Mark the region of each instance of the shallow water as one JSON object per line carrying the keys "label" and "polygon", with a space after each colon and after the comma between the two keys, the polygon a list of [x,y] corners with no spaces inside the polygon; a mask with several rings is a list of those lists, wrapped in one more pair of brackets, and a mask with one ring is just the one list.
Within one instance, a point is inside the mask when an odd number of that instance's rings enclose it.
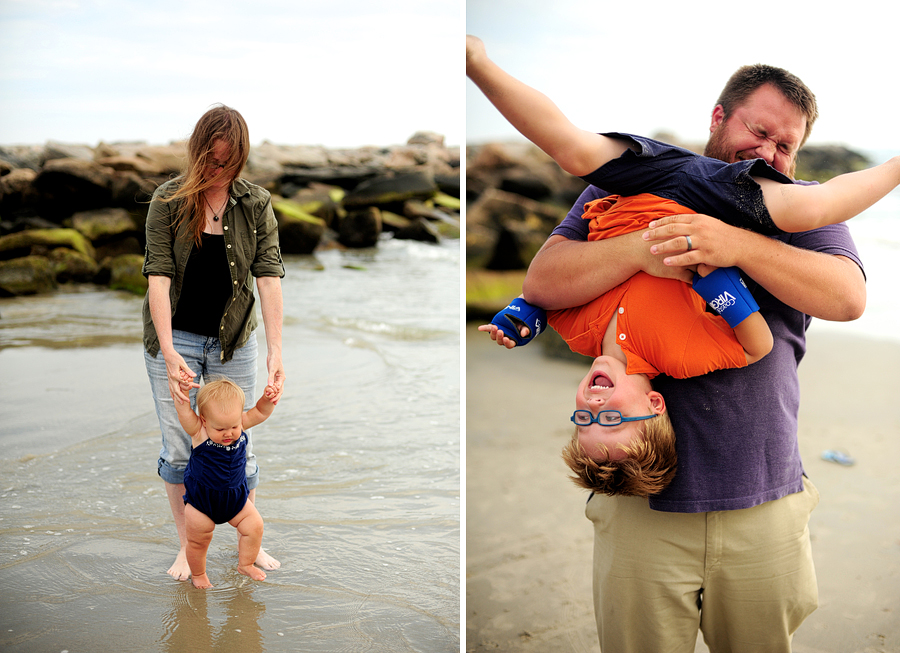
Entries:
{"label": "shallow water", "polygon": [[[376,250],[332,252],[286,260],[284,346],[286,393],[270,420],[254,429],[254,447],[262,471],[257,503],[265,520],[264,545],[283,565],[258,584],[238,574],[234,529],[218,526],[207,559],[214,590],[199,591],[164,574],[177,551],[177,539],[155,463],[160,443],[140,347],[140,298],[91,287],[64,290],[53,295],[0,301],[0,461],[5,471],[0,490],[0,649],[6,651],[204,651],[458,651],[460,639],[459,455],[460,363],[459,240],[434,246],[386,240]],[[265,340],[260,328],[261,359]]]}

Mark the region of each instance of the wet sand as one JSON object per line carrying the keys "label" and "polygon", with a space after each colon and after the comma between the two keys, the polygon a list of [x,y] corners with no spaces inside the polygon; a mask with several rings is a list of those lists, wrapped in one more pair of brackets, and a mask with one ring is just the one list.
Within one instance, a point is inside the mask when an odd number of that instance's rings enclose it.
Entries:
{"label": "wet sand", "polygon": [[[587,494],[569,482],[559,452],[571,434],[566,421],[575,387],[583,374],[584,364],[547,358],[537,346],[507,353],[469,326],[466,331],[467,470],[466,487],[466,651],[599,652],[593,616],[590,579],[592,532],[583,510]],[[854,336],[817,331],[814,327],[809,336],[809,351],[801,366],[800,446],[807,472],[821,493],[821,501],[811,517],[810,528],[819,587],[819,607],[794,636],[795,653],[874,653],[900,650],[900,476],[895,469],[900,458],[900,406],[893,383],[900,364],[900,344],[864,340]],[[849,468],[820,459],[825,449],[842,449],[858,461]],[[708,651],[700,638],[696,651]]]}

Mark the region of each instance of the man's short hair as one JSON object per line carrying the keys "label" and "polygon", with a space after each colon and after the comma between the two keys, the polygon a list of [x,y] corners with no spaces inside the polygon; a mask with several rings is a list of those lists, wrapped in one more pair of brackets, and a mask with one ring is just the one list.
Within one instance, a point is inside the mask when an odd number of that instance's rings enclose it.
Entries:
{"label": "man's short hair", "polygon": [[[593,459],[579,443],[577,428],[562,454],[564,460],[575,475],[570,477],[576,485],[602,494],[645,497],[659,492],[671,482],[675,474],[677,463],[677,456],[675,448],[675,432],[667,413],[664,412],[649,420],[642,422],[642,438],[623,448],[628,455],[625,459],[614,461],[606,460],[598,461]],[[600,445],[602,451],[606,446]]]}
{"label": "man's short hair", "polygon": [[807,141],[818,115],[817,102],[814,94],[798,77],[784,69],[763,64],[741,66],[730,78],[722,91],[716,104],[722,105],[726,120],[733,111],[744,103],[752,93],[765,84],[772,84],[793,104],[800,109],[806,119],[806,130],[800,146]]}

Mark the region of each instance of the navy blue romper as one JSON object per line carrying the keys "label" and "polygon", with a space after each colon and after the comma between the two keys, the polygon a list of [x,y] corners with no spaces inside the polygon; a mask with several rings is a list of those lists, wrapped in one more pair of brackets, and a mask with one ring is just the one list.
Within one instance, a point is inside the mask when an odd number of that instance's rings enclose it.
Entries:
{"label": "navy blue romper", "polygon": [[247,435],[242,432],[240,438],[232,444],[227,446],[215,443],[208,439],[192,450],[184,475],[185,494],[183,500],[205,514],[216,524],[226,523],[236,516],[245,506],[249,493],[246,477],[246,455]]}

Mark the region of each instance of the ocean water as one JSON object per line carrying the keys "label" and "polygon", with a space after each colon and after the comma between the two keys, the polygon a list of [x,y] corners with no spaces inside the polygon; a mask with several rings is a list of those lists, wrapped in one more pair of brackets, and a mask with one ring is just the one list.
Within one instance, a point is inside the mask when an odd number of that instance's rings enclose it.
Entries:
{"label": "ocean water", "polygon": [[[813,320],[810,331],[825,331],[900,342],[900,291],[898,266],[900,256],[900,189],[894,189],[891,193],[862,214],[850,220],[848,224],[865,268],[867,292],[867,306],[863,316],[854,321],[841,323]],[[872,163],[880,163],[900,152],[884,152],[869,153]]]}
{"label": "ocean water", "polygon": [[[0,651],[46,651],[458,651],[460,639],[460,240],[438,246],[386,239],[376,249],[287,258],[285,280],[284,361],[288,377],[284,397],[270,419],[254,429],[254,447],[262,471],[257,503],[265,521],[264,547],[283,564],[263,582],[254,582],[236,573],[236,535],[229,525],[218,525],[208,555],[208,573],[215,588],[204,592],[165,575],[178,547],[162,483],[156,474],[159,437],[140,346],[140,298],[91,286],[64,289],[52,295],[0,300],[0,500]],[[260,386],[265,381],[264,338],[260,328]]]}

